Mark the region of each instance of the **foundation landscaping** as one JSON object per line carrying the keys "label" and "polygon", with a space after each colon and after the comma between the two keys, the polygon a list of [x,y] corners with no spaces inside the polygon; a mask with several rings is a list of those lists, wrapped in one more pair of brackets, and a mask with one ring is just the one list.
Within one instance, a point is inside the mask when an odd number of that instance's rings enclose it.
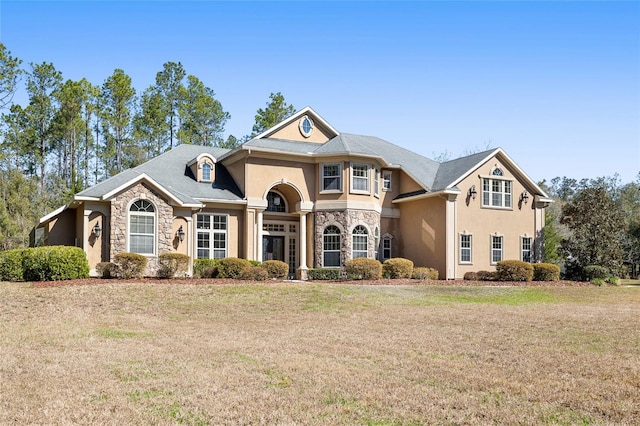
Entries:
{"label": "foundation landscaping", "polygon": [[166,277],[139,278],[142,259],[126,254],[101,267],[102,278],[89,278],[85,258],[74,248],[47,247],[0,253],[0,319],[0,424],[177,424],[200,425],[235,424],[400,425],[455,424],[640,424],[640,285],[608,285],[606,277],[599,282],[533,281],[557,277],[557,268],[504,261],[495,272],[478,272],[461,281],[437,280],[433,270],[415,268],[402,258],[380,264],[368,259],[355,259],[335,280],[327,270],[314,270],[315,279],[305,282],[284,281],[287,266],[277,262],[252,263],[241,259],[196,262],[194,271],[199,278],[184,278],[186,260],[179,256],[164,256],[159,261]]}

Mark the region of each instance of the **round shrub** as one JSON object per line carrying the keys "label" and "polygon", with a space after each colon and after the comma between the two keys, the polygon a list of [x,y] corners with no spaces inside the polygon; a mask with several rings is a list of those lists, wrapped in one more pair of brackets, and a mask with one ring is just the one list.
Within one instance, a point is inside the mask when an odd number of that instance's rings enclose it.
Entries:
{"label": "round shrub", "polygon": [[127,279],[136,278],[143,278],[145,269],[147,262],[147,258],[144,256],[136,253],[122,252],[124,253],[119,253],[114,256],[114,263],[116,264],[119,278]]}
{"label": "round shrub", "polygon": [[29,248],[23,251],[23,269],[24,279],[28,281],[61,280],[84,278],[88,277],[90,269],[88,263],[84,250],[78,247],[64,246],[43,246],[41,247]]}
{"label": "round shrub", "polygon": [[310,280],[340,280],[341,270],[337,268],[313,268],[308,270],[307,278]]}
{"label": "round shrub", "polygon": [[103,279],[107,279],[116,278],[118,274],[117,271],[117,265],[111,262],[101,262],[96,265],[96,272],[98,273],[99,277]]}
{"label": "round shrub", "polygon": [[276,279],[286,279],[289,272],[289,265],[283,261],[275,260],[268,260],[263,262],[260,266],[266,270],[269,278]]}
{"label": "round shrub", "polygon": [[501,281],[532,281],[534,270],[532,264],[518,260],[504,260],[497,263],[496,269],[497,275],[497,279]]}
{"label": "round shrub", "polygon": [[217,265],[220,259],[207,259],[202,258],[200,259],[195,259],[193,265],[193,273],[194,277],[201,278],[214,278],[218,276]]}
{"label": "round shrub", "polygon": [[396,279],[405,278],[411,278],[414,264],[411,260],[402,258],[392,258],[386,260],[383,265],[383,276],[386,278]]}
{"label": "round shrub", "polygon": [[239,274],[238,278],[242,280],[264,281],[264,280],[268,279],[268,273],[266,269],[260,266],[255,266],[249,265],[242,269]]}
{"label": "round shrub", "polygon": [[603,280],[610,276],[609,270],[605,267],[598,265],[589,265],[584,268],[584,273],[585,277],[589,282],[595,279],[599,279]]}
{"label": "round shrub", "polygon": [[220,259],[217,264],[218,270],[218,277],[223,278],[240,279],[241,272],[244,268],[252,266],[249,260],[232,257],[227,257],[229,258]]}
{"label": "round shrub", "polygon": [[18,281],[23,279],[23,255],[24,249],[14,249],[0,252],[0,280],[5,281]]}
{"label": "round shrub", "polygon": [[534,270],[533,281],[558,281],[560,276],[560,270],[559,266],[554,264],[548,263],[537,263],[533,265]]}
{"label": "round shrub", "polygon": [[157,273],[158,277],[163,278],[173,278],[177,276],[186,276],[189,267],[190,257],[187,255],[180,253],[169,252],[171,253],[163,253],[159,255],[159,267]]}
{"label": "round shrub", "polygon": [[382,274],[382,265],[377,259],[363,258],[349,259],[345,264],[347,279],[352,280],[376,280],[381,278]]}
{"label": "round shrub", "polygon": [[413,280],[414,279],[426,280],[424,279],[432,280],[437,280],[439,276],[439,271],[433,268],[423,267],[418,267],[413,269],[412,276]]}
{"label": "round shrub", "polygon": [[464,280],[468,280],[475,281],[479,280],[478,273],[470,271],[471,272],[466,272],[463,277]]}

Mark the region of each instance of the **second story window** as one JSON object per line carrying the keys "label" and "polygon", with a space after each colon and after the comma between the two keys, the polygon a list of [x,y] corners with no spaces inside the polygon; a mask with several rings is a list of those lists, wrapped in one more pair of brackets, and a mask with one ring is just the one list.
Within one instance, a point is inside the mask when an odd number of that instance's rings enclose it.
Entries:
{"label": "second story window", "polygon": [[392,187],[391,182],[392,176],[392,172],[390,171],[384,171],[382,175],[382,190],[385,191],[391,191]]}
{"label": "second story window", "polygon": [[341,164],[337,163],[335,164],[323,164],[321,167],[321,191],[342,191],[342,169]]}
{"label": "second story window", "polygon": [[369,166],[365,164],[357,164],[353,163],[351,169],[351,188],[352,192],[363,193],[370,193],[369,184]]}
{"label": "second story window", "polygon": [[492,178],[482,178],[482,207],[491,207],[512,208],[512,181],[503,179],[503,171],[499,168],[495,168],[492,173]]}
{"label": "second story window", "polygon": [[283,197],[278,193],[271,191],[267,194],[267,201],[268,205],[266,211],[271,212],[286,212],[287,210],[285,201]]}

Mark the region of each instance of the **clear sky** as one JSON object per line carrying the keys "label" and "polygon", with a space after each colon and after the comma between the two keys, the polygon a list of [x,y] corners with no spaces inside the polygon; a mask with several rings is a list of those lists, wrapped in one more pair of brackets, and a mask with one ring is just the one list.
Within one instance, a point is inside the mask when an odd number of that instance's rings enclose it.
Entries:
{"label": "clear sky", "polygon": [[[632,182],[640,171],[640,1],[617,2],[309,2],[47,1],[43,2],[0,0],[0,39],[24,64],[52,62],[66,80],[86,78],[98,86],[119,67],[131,76],[139,94],[152,83],[166,61],[181,62],[188,74],[193,74],[216,92],[216,97],[231,115],[225,131],[238,137],[250,133],[256,110],[265,106],[270,93],[280,91],[297,110],[309,105],[340,132],[377,136],[431,158],[447,152],[453,158],[482,149],[500,147],[535,181],[561,176],[579,179],[620,174],[623,183]],[[19,95],[16,100],[22,104],[27,100]]]}

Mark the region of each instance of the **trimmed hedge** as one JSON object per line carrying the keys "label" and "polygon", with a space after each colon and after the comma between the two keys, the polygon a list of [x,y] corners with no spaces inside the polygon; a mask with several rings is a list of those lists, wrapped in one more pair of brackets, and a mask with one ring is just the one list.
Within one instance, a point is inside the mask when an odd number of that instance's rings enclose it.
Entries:
{"label": "trimmed hedge", "polygon": [[534,270],[533,281],[558,281],[560,276],[560,267],[557,265],[549,263],[536,263],[532,265]]}
{"label": "trimmed hedge", "polygon": [[340,280],[341,270],[337,268],[313,268],[308,270],[307,276],[308,280]]}
{"label": "trimmed hedge", "polygon": [[383,274],[384,278],[398,279],[403,278],[411,278],[414,264],[411,260],[402,258],[392,258],[386,260],[382,266],[383,270]]}
{"label": "trimmed hedge", "polygon": [[268,274],[268,278],[277,279],[286,279],[289,272],[289,265],[283,261],[275,260],[268,260],[263,262],[260,266],[266,270]]}
{"label": "trimmed hedge", "polygon": [[23,255],[24,249],[14,249],[0,252],[0,280],[5,281],[16,281],[23,280]]}
{"label": "trimmed hedge", "polygon": [[117,265],[111,262],[101,262],[96,265],[96,271],[101,279],[106,279],[117,278],[118,272]]}
{"label": "trimmed hedge", "polygon": [[239,274],[239,279],[244,280],[264,281],[264,280],[268,279],[268,272],[264,267],[258,266],[249,265],[242,269]]}
{"label": "trimmed hedge", "polygon": [[489,271],[481,270],[483,271],[478,271],[476,274],[478,280],[483,281],[493,281],[497,280],[497,272],[495,271]]}
{"label": "trimmed hedge", "polygon": [[173,278],[177,275],[182,276],[186,276],[189,266],[190,260],[190,256],[180,253],[169,252],[171,253],[164,253],[160,254],[158,259],[159,265],[157,273],[158,277],[163,278]]}
{"label": "trimmed hedge", "polygon": [[240,279],[242,270],[247,267],[251,267],[252,265],[249,260],[232,257],[221,259],[217,261],[218,277],[223,278]]}
{"label": "trimmed hedge", "polygon": [[534,269],[532,264],[518,260],[504,260],[497,263],[496,267],[497,279],[501,281],[532,281],[533,279]]}
{"label": "trimmed hedge", "polygon": [[195,259],[193,266],[193,273],[194,277],[199,278],[214,278],[218,276],[217,264],[219,263],[219,259],[204,259]]}
{"label": "trimmed hedge", "polygon": [[22,262],[23,270],[23,278],[28,281],[63,280],[85,278],[89,276],[90,269],[88,263],[84,250],[78,247],[64,246],[45,246],[41,247],[29,248],[23,251],[23,258]]}
{"label": "trimmed hedge", "polygon": [[352,280],[376,280],[382,278],[382,265],[377,259],[363,258],[349,259],[345,264],[347,279]]}
{"label": "trimmed hedge", "polygon": [[468,280],[475,281],[479,280],[478,273],[469,271],[471,272],[466,272],[463,277],[464,280]]}
{"label": "trimmed hedge", "polygon": [[136,278],[143,278],[145,269],[147,262],[147,258],[144,256],[136,253],[122,252],[124,253],[119,253],[114,256],[114,262],[117,267],[117,274],[119,278],[127,279]]}
{"label": "trimmed hedge", "polygon": [[598,265],[589,265],[584,267],[583,271],[584,271],[585,278],[589,281],[591,281],[595,279],[599,279],[604,280],[610,276],[609,270],[605,267]]}
{"label": "trimmed hedge", "polygon": [[438,270],[433,268],[425,267],[418,267],[413,269],[412,276],[413,280],[414,279],[426,280],[424,279],[432,280],[438,280],[439,274]]}

